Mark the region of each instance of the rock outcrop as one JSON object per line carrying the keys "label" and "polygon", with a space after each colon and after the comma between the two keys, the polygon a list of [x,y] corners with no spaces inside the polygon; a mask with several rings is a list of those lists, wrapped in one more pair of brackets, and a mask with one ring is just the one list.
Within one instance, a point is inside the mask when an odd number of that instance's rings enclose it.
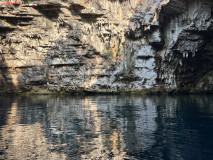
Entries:
{"label": "rock outcrop", "polygon": [[102,0],[48,0],[44,1],[35,1],[37,7],[23,7],[19,5],[5,4],[0,6],[0,92],[20,92],[29,91],[35,93],[70,92],[77,92],[81,91],[92,92],[174,92],[178,91],[189,92],[213,92],[213,4],[212,0]]}

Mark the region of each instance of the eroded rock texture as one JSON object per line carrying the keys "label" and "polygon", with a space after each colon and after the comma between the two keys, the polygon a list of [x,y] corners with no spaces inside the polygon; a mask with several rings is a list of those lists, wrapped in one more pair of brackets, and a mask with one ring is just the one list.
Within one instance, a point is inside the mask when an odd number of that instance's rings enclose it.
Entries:
{"label": "eroded rock texture", "polygon": [[57,91],[121,92],[126,91],[140,92],[155,91],[153,92],[164,91],[170,92],[175,91],[213,92],[213,33],[213,0],[117,0],[48,0],[35,2],[38,6],[34,8],[32,7],[22,7],[19,5],[1,5],[0,10],[0,92],[11,91],[29,91],[42,93]]}

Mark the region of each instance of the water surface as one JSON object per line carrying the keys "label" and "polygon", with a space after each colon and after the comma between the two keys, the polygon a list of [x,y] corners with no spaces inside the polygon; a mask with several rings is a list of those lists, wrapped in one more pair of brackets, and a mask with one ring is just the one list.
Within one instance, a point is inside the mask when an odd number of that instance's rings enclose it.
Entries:
{"label": "water surface", "polygon": [[9,97],[0,97],[0,159],[8,159],[23,160],[28,159],[57,160],[72,159],[70,160],[87,159],[112,159],[119,160],[126,159],[135,160],[139,159],[146,160],[171,160],[213,160],[213,97],[209,95],[195,96],[85,96],[81,97],[77,96],[66,96],[62,97],[52,96]]}

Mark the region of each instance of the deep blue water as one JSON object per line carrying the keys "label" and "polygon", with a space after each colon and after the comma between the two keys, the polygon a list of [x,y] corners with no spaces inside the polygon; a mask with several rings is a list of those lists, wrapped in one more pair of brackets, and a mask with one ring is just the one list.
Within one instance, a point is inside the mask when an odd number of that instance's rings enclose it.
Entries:
{"label": "deep blue water", "polygon": [[186,95],[182,96],[64,96],[60,97],[54,96],[38,96],[22,97],[0,96],[0,159],[12,159],[19,160],[31,159],[58,160],[69,159],[73,160],[84,159],[112,159],[119,160],[128,159],[132,160],[136,159],[149,160],[213,160],[213,96],[209,95]]}

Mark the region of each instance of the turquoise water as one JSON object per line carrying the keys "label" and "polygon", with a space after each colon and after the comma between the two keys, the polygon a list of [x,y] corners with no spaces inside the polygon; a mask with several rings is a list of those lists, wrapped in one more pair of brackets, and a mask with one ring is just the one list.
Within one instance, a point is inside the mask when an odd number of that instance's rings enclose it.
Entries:
{"label": "turquoise water", "polygon": [[166,160],[213,160],[213,96],[209,95],[196,95],[192,96],[186,95],[184,96],[81,96],[61,96],[63,97],[51,96],[9,97],[0,97],[0,159],[13,159],[17,160],[30,159],[58,160],[69,159],[113,159],[117,160],[128,159],[132,160],[136,159],[149,160],[147,159]]}

